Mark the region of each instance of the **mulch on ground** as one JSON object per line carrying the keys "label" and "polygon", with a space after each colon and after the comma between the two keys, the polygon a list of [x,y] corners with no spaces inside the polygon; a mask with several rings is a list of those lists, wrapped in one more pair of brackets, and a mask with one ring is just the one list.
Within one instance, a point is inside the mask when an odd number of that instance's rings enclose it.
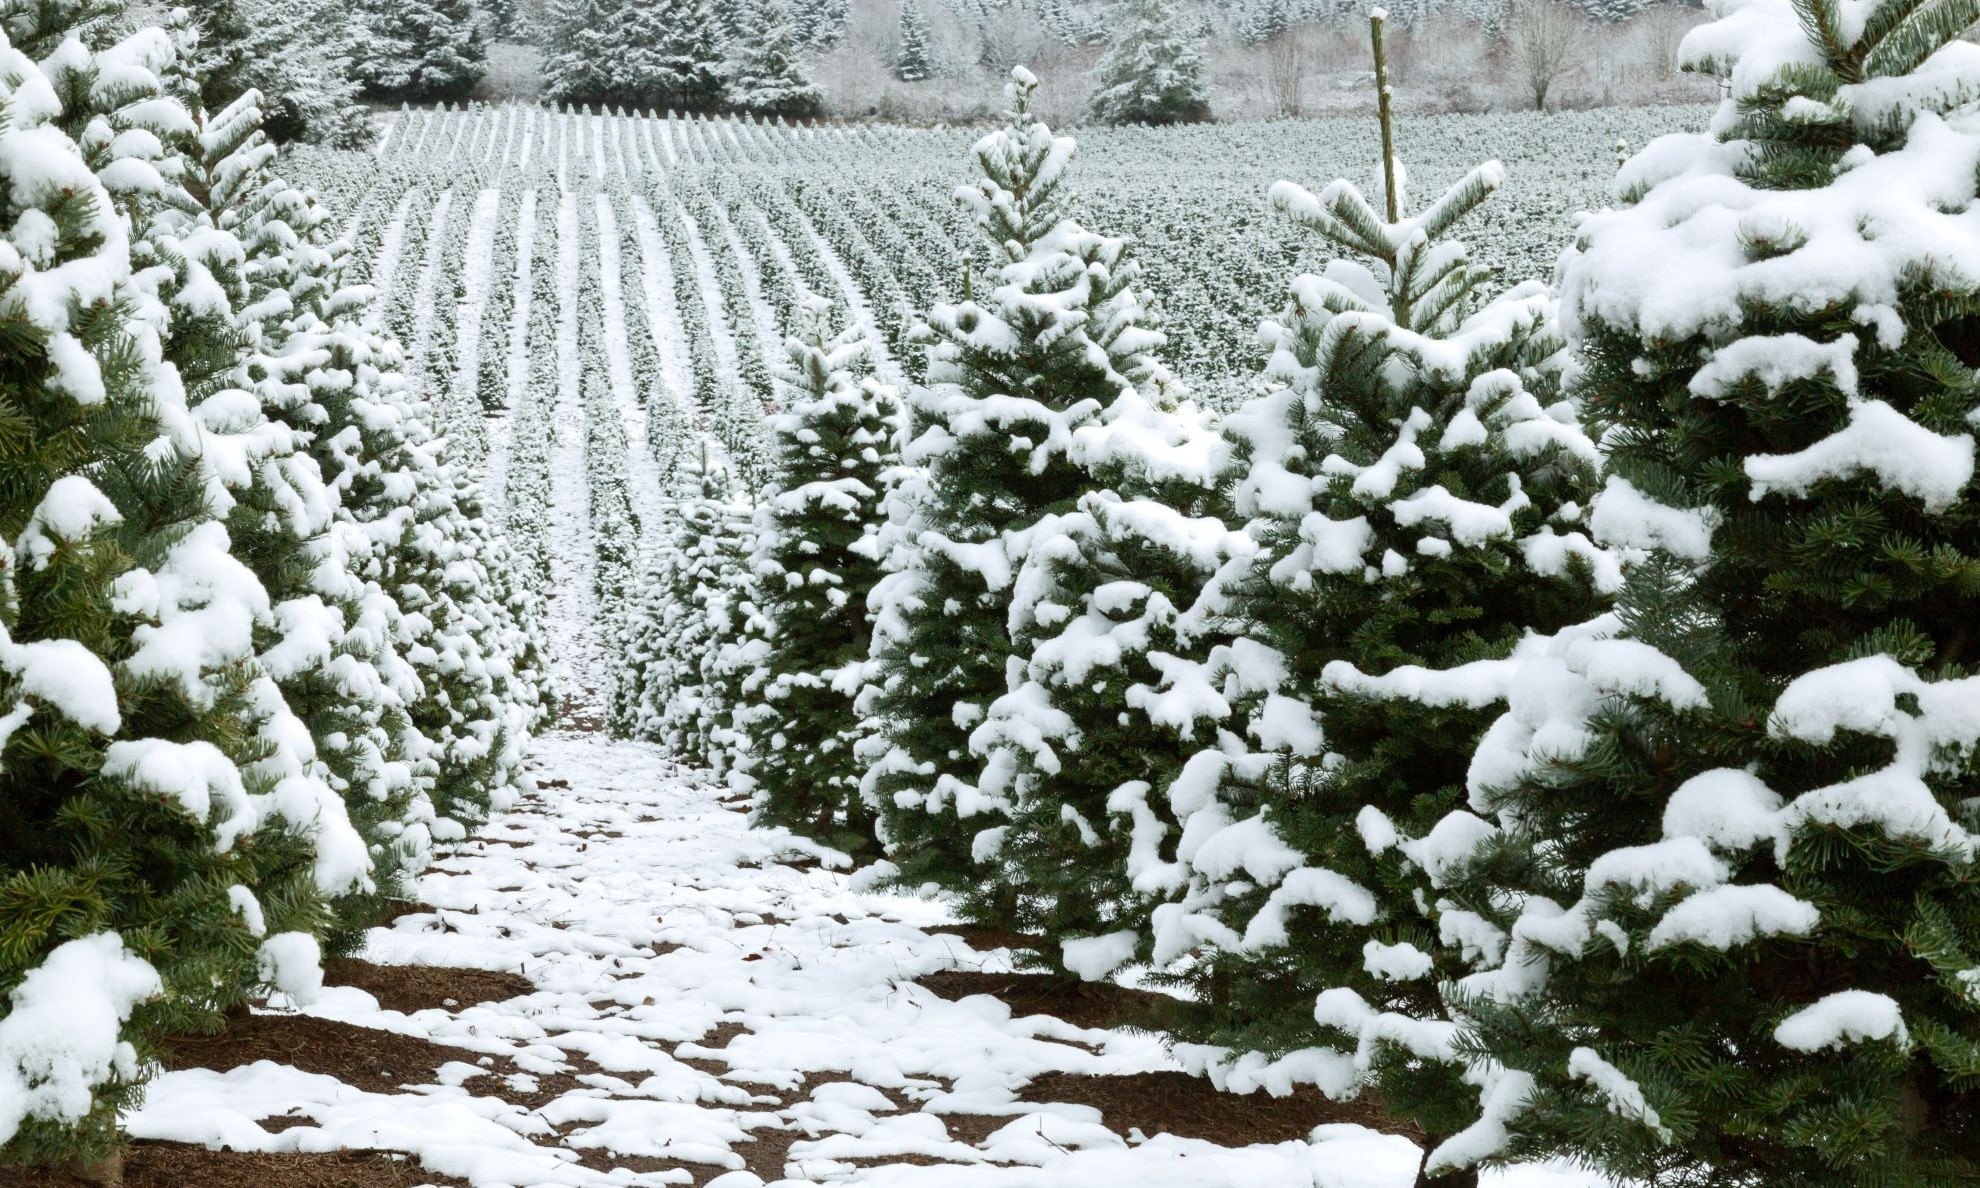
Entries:
{"label": "mulch on ground", "polygon": [[1148,1030],[1162,1029],[1178,1007],[1177,1001],[1165,995],[1103,983],[1083,982],[1043,973],[996,973],[951,969],[917,978],[918,983],[940,997],[954,1001],[976,994],[988,994],[1005,1003],[1017,1017],[1038,1014],[1049,1015],[1079,1027],[1096,1028],[1130,1027]]}
{"label": "mulch on ground", "polygon": [[[378,1152],[349,1151],[320,1154],[270,1154],[207,1150],[203,1147],[167,1142],[135,1141],[124,1154],[123,1188],[413,1188],[427,1183],[445,1188],[466,1188],[468,1181],[422,1171],[409,1157]],[[78,1177],[50,1169],[0,1168],[0,1188],[102,1188]]]}
{"label": "mulch on ground", "polygon": [[1124,1137],[1134,1127],[1150,1138],[1161,1132],[1231,1147],[1305,1140],[1314,1127],[1327,1124],[1352,1123],[1422,1141],[1423,1136],[1415,1126],[1388,1117],[1372,1094],[1347,1102],[1334,1102],[1312,1085],[1302,1085],[1292,1094],[1277,1098],[1261,1090],[1243,1095],[1218,1090],[1209,1080],[1180,1072],[1167,1071],[1127,1075],[1089,1075],[1059,1072],[1038,1075],[1019,1093],[1021,1101],[1085,1105],[1100,1110],[1104,1125]]}
{"label": "mulch on ground", "polygon": [[215,1036],[168,1036],[159,1042],[161,1063],[170,1070],[200,1068],[223,1072],[264,1060],[292,1066],[306,1072],[329,1075],[365,1092],[396,1094],[402,1085],[433,1084],[440,1066],[452,1061],[479,1063],[481,1055],[468,1049],[435,1043],[423,1038],[304,1015],[255,1015],[232,1021],[227,1031]]}
{"label": "mulch on ground", "polygon": [[355,987],[372,995],[383,1008],[409,1014],[422,1009],[437,1008],[455,1011],[479,1003],[498,1002],[535,992],[535,984],[521,974],[463,968],[417,965],[382,965],[358,959],[327,960],[324,965],[326,984]]}
{"label": "mulch on ground", "polygon": [[970,924],[941,925],[927,930],[932,935],[956,936],[971,948],[988,951],[1003,948],[1041,952],[1045,950],[1046,942],[1043,938],[999,927]]}

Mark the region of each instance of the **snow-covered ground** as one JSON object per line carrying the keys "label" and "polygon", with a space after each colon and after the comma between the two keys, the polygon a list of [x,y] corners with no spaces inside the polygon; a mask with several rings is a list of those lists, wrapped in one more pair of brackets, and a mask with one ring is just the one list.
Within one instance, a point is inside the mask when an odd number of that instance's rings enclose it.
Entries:
{"label": "snow-covered ground", "polygon": [[[779,830],[752,829],[712,782],[651,745],[561,731],[538,740],[535,756],[538,793],[438,861],[417,883],[426,910],[372,932],[365,957],[377,962],[519,971],[537,990],[503,1002],[398,1014],[359,989],[330,987],[303,1012],[466,1048],[433,1083],[380,1094],[275,1063],[164,1073],[129,1120],[131,1134],[266,1152],[380,1148],[413,1152],[428,1171],[484,1185],[687,1185],[692,1164],[714,1188],[755,1188],[765,1180],[743,1168],[751,1144],[790,1139],[780,1182],[935,1188],[1406,1188],[1419,1155],[1409,1142],[1354,1126],[1321,1126],[1310,1140],[1230,1149],[1161,1134],[1133,1143],[1105,1127],[1094,1108],[1027,1096],[1023,1086],[1041,1073],[1129,1074],[1176,1068],[1154,1036],[1080,1028],[1042,1015],[1019,1018],[989,996],[947,1002],[915,981],[948,969],[1009,970],[1007,951],[979,951],[936,929],[948,918],[941,904],[861,889],[856,878],[828,868],[838,857]],[[1590,1188],[1590,1176],[1535,1168],[1487,1177],[1501,1188]],[[502,1100],[561,1072],[571,1087],[533,1109]],[[477,1055],[507,1059],[503,1076],[480,1066]]]}
{"label": "snow-covered ground", "polygon": [[[535,990],[503,1001],[397,1013],[360,989],[334,986],[292,1011],[461,1047],[432,1080],[383,1093],[275,1062],[161,1074],[127,1124],[132,1135],[267,1152],[379,1148],[416,1154],[427,1171],[485,1186],[830,1183],[948,1188],[1407,1188],[1420,1160],[1411,1142],[1352,1125],[1321,1126],[1305,1140],[1232,1148],[1166,1134],[1145,1135],[1027,1086],[1043,1074],[1129,1075],[1178,1070],[1158,1037],[1013,1013],[987,995],[948,1001],[918,982],[946,970],[1009,971],[1009,951],[977,949],[940,929],[950,918],[943,904],[871,891],[832,854],[779,830],[752,829],[713,780],[654,747],[571,728],[595,720],[608,683],[606,638],[593,587],[579,349],[581,219],[596,218],[612,244],[618,219],[631,218],[645,269],[636,276],[614,255],[599,271],[607,370],[628,428],[633,501],[649,534],[665,514],[625,346],[628,300],[645,303],[666,395],[695,407],[679,302],[702,301],[720,365],[733,375],[742,333],[726,319],[710,245],[740,256],[742,240],[724,225],[702,226],[681,209],[695,282],[676,291],[655,212],[641,196],[622,209],[596,191],[537,189],[522,198],[521,266],[513,277],[488,274],[485,227],[497,190],[440,194],[421,257],[403,258],[408,202],[398,202],[377,246],[375,279],[419,268],[418,334],[423,338],[451,203],[472,203],[471,330],[492,284],[517,286],[508,365],[512,386],[525,382],[531,269],[555,269],[556,435],[548,467],[553,583],[547,623],[568,726],[535,744],[536,794],[439,858],[415,887],[425,909],[372,932],[364,957],[373,962],[505,971],[524,976]],[[585,161],[603,173],[603,146],[570,144],[570,118],[523,128],[518,155],[555,153],[560,178]],[[849,266],[802,213],[797,221],[876,347],[884,341]],[[1496,1188],[1592,1188],[1587,1174],[1525,1167],[1485,1177]],[[509,490],[509,426],[497,419],[484,475],[499,505]],[[554,238],[532,237],[535,203],[555,203]],[[656,120],[660,144],[671,161],[676,130]],[[770,319],[753,287],[759,334]]]}

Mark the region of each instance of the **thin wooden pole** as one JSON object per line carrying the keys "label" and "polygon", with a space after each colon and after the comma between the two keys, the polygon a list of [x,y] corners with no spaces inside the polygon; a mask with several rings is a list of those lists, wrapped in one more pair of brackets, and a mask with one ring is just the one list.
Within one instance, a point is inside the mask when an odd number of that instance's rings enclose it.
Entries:
{"label": "thin wooden pole", "polygon": [[1378,93],[1378,112],[1380,124],[1387,220],[1391,225],[1400,221],[1393,139],[1393,120],[1384,36],[1387,11],[1378,7],[1371,10],[1370,24],[1376,82]]}

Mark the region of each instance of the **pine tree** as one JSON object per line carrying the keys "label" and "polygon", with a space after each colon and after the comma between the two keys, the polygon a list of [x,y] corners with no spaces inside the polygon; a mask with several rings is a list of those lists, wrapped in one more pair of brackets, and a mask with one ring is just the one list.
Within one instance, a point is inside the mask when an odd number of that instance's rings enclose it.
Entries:
{"label": "pine tree", "polygon": [[522,747],[545,714],[546,685],[537,603],[507,546],[481,516],[478,485],[455,469],[407,387],[397,346],[362,326],[370,290],[343,282],[351,246],[341,240],[312,307],[314,326],[289,351],[313,353],[304,377],[321,412],[310,452],[339,496],[350,549],[361,556],[360,573],[403,612],[401,651],[413,665],[423,691],[408,708],[414,729],[432,745],[416,774],[419,782],[402,847],[417,853],[426,836],[450,838],[512,800],[522,780]]}
{"label": "pine tree", "polygon": [[1028,532],[1045,517],[1071,511],[1090,479],[1067,453],[1073,435],[1126,389],[1163,374],[1149,351],[1157,342],[1133,326],[1139,309],[1123,241],[1090,233],[1073,221],[1061,185],[1075,145],[1033,119],[1029,107],[1037,79],[1019,67],[1006,90],[1012,104],[1004,127],[979,141],[973,152],[982,177],[960,192],[1001,264],[983,299],[935,307],[918,336],[929,344],[929,386],[911,391],[910,412],[919,431],[903,461],[926,472],[898,486],[883,541],[888,572],[876,589],[872,683],[860,700],[876,735],[861,746],[868,763],[863,788],[880,816],[882,840],[906,885],[932,883],[957,891],[972,918],[1007,921],[1018,918],[1011,885],[980,879],[973,854],[992,852],[1008,804],[980,794],[969,738],[1006,686],[1013,645],[1007,622],[1013,570],[1022,563]]}
{"label": "pine tree", "polygon": [[187,66],[201,81],[200,98],[207,109],[219,112],[251,89],[261,95],[265,133],[277,142],[298,140],[344,147],[358,147],[372,138],[367,113],[359,101],[351,63],[359,30],[347,5],[326,0],[213,0],[200,6],[196,17],[197,39]]}
{"label": "pine tree", "polygon": [[1109,123],[1164,124],[1205,120],[1209,114],[1209,98],[1199,56],[1185,27],[1168,0],[1123,0],[1107,53],[1096,68],[1097,86],[1090,103],[1096,117]]}
{"label": "pine tree", "polygon": [[549,0],[545,5],[542,66],[545,96],[566,103],[595,102],[616,94],[619,83],[615,75],[621,43],[620,27],[624,9],[614,0]]}
{"label": "pine tree", "polygon": [[691,111],[707,111],[721,104],[724,98],[724,53],[712,0],[672,0],[664,34],[663,64],[673,77],[672,89],[667,100],[669,106]]}
{"label": "pine tree", "polygon": [[871,816],[861,800],[855,750],[860,724],[851,701],[872,635],[867,596],[880,577],[875,539],[886,472],[894,465],[901,410],[893,390],[874,381],[854,379],[867,348],[861,328],[834,329],[832,304],[816,297],[796,311],[788,352],[786,411],[772,423],[779,464],[760,508],[751,563],[757,620],[749,634],[761,642],[756,675],[743,685],[735,720],[746,741],[746,775],[753,786],[759,820],[805,832],[842,849],[857,850],[871,844]]}
{"label": "pine tree", "polygon": [[748,605],[752,510],[738,496],[723,460],[704,440],[699,451],[680,468],[672,530],[643,585],[645,596],[630,636],[630,658],[615,696],[616,728],[660,742],[693,761],[723,773],[730,760],[725,746],[743,673],[734,667],[733,644],[741,640],[752,609]]}
{"label": "pine tree", "polygon": [[[76,34],[107,32],[87,6],[46,3],[5,13],[7,34],[46,52],[42,62],[1,46],[0,96],[17,185],[6,194],[0,296],[10,431],[0,447],[0,538],[10,542],[0,593],[0,702],[0,792],[0,981],[23,1012],[50,994],[109,992],[130,1041],[158,1029],[211,1028],[280,971],[263,963],[268,932],[313,932],[323,921],[322,893],[362,880],[365,862],[335,800],[285,782],[307,759],[274,731],[289,711],[254,657],[254,625],[271,613],[266,591],[237,559],[211,504],[221,476],[209,467],[201,427],[158,337],[176,281],[163,269],[131,270],[131,229],[157,226],[155,178],[177,171],[167,145],[191,125],[186,111],[161,94],[160,74],[175,67],[171,37],[152,28],[94,53]],[[10,1081],[40,1082],[80,1059],[73,1093],[38,1095],[5,1116],[6,1160],[99,1159],[115,1147],[114,1115],[140,1077],[134,1049],[60,1031],[32,1066],[6,1069]],[[225,334],[194,354],[225,357],[236,340]],[[85,971],[88,981],[69,990],[53,988]]]}
{"label": "pine tree", "polygon": [[[420,680],[395,643],[404,626],[402,611],[377,583],[364,577],[370,545],[343,522],[341,498],[308,448],[328,415],[310,390],[310,372],[318,361],[311,304],[331,286],[334,257],[324,246],[329,216],[320,206],[276,173],[252,91],[214,115],[196,113],[196,135],[181,175],[175,235],[223,233],[240,244],[234,318],[248,349],[217,379],[253,393],[262,451],[246,472],[228,521],[236,549],[274,599],[274,621],[259,632],[258,652],[289,706],[309,731],[329,782],[372,853],[372,884],[338,904],[342,927],[331,948],[347,948],[374,919],[380,901],[403,895],[407,867],[423,857],[423,846],[407,846],[406,834],[422,817],[414,771],[428,744],[412,727],[409,709],[422,695]],[[177,322],[173,339],[186,336]]]}
{"label": "pine tree", "polygon": [[922,81],[932,77],[934,71],[927,18],[916,0],[903,0],[899,13],[897,42],[892,65],[895,77],[906,82]]}
{"label": "pine tree", "polygon": [[802,22],[806,32],[806,47],[813,52],[825,52],[837,46],[845,37],[850,17],[850,0],[812,0],[806,7]]}
{"label": "pine tree", "polygon": [[722,94],[723,46],[710,0],[668,0],[652,4],[641,0],[553,0],[547,5],[544,68],[546,93],[564,102],[629,104],[646,108],[671,107],[702,111],[718,104]]}
{"label": "pine tree", "polygon": [[[1169,962],[1209,928],[1221,937],[1185,973],[1200,1006],[1177,1034],[1270,1059],[1331,1048],[1321,1084],[1337,1095],[1373,1086],[1391,1115],[1415,1121],[1436,1142],[1469,1123],[1476,1094],[1462,1085],[1460,1062],[1430,1059],[1425,1036],[1449,1035],[1438,983],[1470,968],[1442,945],[1433,908],[1442,881],[1430,832],[1463,798],[1468,758],[1492,717],[1490,688],[1527,631],[1554,631],[1596,615],[1621,578],[1617,562],[1592,544],[1578,520],[1595,487],[1596,452],[1559,390],[1564,345],[1545,286],[1533,282],[1485,298],[1488,271],[1472,264],[1450,232],[1500,185],[1502,170],[1492,162],[1407,218],[1401,196],[1384,218],[1345,180],[1315,195],[1284,181],[1272,190],[1273,205],[1344,253],[1321,274],[1297,277],[1289,306],[1264,332],[1274,351],[1267,374],[1283,386],[1228,419],[1233,455],[1227,480],[1256,549],[1220,571],[1197,610],[1227,643],[1210,653],[1207,681],[1234,690],[1240,748],[1227,741],[1192,760],[1199,773],[1216,773],[1214,797],[1185,830],[1229,829],[1205,834],[1183,857],[1192,874],[1154,957]],[[1409,1038],[1372,1055],[1364,1041]]]}
{"label": "pine tree", "polygon": [[[1006,824],[977,850],[982,877],[1004,887],[1018,914],[1006,925],[1049,941],[1043,958],[1092,981],[1146,951],[1147,911],[1158,899],[1146,884],[1149,830],[1174,826],[1156,791],[1170,787],[1205,734],[1195,712],[1180,712],[1164,685],[1184,647],[1182,617],[1212,573],[1246,543],[1226,529],[1208,460],[1217,453],[1209,418],[1180,398],[1180,387],[1159,376],[1119,395],[1072,439],[1072,459],[1084,470],[1089,489],[1069,512],[1042,518],[1027,535],[1008,613],[1015,656],[1007,687],[969,741],[984,763],[976,791],[980,799],[1005,805]],[[1123,302],[1106,323],[1139,336],[1131,305]],[[1111,270],[1122,286],[1134,277],[1133,262],[1122,257]]]}
{"label": "pine tree", "polygon": [[1593,19],[1615,24],[1626,22],[1632,18],[1646,6],[1649,0],[1577,0],[1576,6]]}
{"label": "pine tree", "polygon": [[823,105],[823,90],[812,82],[799,59],[800,46],[787,0],[753,0],[749,8],[747,25],[731,43],[725,75],[727,101],[746,110],[790,116],[814,115]]}
{"label": "pine tree", "polygon": [[[1473,763],[1473,815],[1451,817],[1457,900],[1503,959],[1462,983],[1466,1052],[1488,1088],[1478,1128],[1432,1158],[1442,1165],[1561,1152],[1616,1175],[1676,1184],[1924,1186],[1980,1177],[1973,1074],[1980,1049],[1971,937],[1980,926],[1972,795],[1979,786],[1970,606],[1980,567],[1973,471],[1976,281],[1953,265],[1976,194],[1973,132],[1948,114],[1980,79],[1958,35],[1974,13],[1897,3],[1857,19],[1830,0],[1772,0],[1731,10],[1696,36],[1700,63],[1729,87],[1711,133],[1662,139],[1618,179],[1624,205],[1584,223],[1563,268],[1564,302],[1584,359],[1577,386],[1610,452],[1609,479],[1590,516],[1597,534],[1650,555],[1631,575],[1614,624],[1557,641],[1535,660]],[[1752,35],[1762,27],[1807,38],[1800,46]]]}
{"label": "pine tree", "polygon": [[476,0],[359,0],[354,9],[363,30],[356,43],[352,72],[366,93],[373,96],[401,99],[442,100],[464,98],[473,91],[485,72],[486,52]]}

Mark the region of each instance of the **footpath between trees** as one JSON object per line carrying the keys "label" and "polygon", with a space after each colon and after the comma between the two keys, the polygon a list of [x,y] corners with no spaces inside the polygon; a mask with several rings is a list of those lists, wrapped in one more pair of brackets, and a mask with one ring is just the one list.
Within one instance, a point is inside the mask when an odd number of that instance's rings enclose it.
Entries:
{"label": "footpath between trees", "polygon": [[440,858],[418,881],[419,901],[372,935],[362,960],[330,963],[324,989],[303,1006],[276,1000],[214,1037],[174,1041],[130,1126],[127,1188],[409,1188],[414,1185],[694,1185],[745,1188],[779,1180],[894,1185],[1081,1185],[1398,1188],[1411,1182],[1418,1150],[1364,1103],[1333,1104],[1310,1089],[1286,1098],[1228,1095],[1178,1069],[1153,1031],[1170,1001],[1155,993],[1108,985],[1067,985],[1017,970],[1011,947],[1025,941],[950,925],[940,904],[863,890],[834,855],[779,830],[750,829],[739,805],[653,747],[572,731],[540,739],[533,764],[540,791]]}

